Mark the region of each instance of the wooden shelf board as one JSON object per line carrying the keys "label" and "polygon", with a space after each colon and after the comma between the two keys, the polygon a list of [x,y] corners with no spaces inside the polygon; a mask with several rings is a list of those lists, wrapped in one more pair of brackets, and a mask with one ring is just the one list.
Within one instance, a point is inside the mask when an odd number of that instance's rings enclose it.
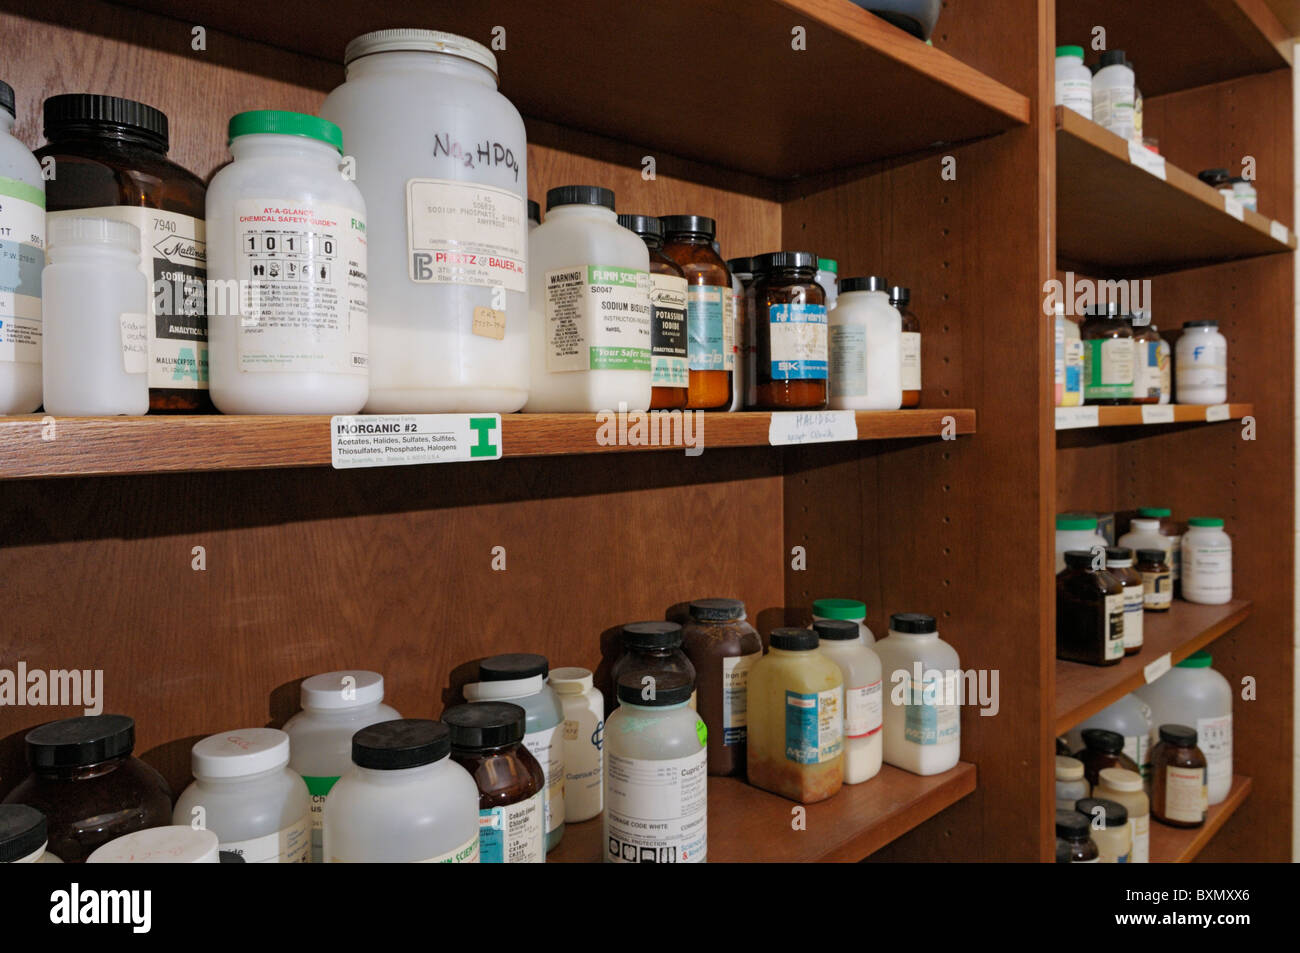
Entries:
{"label": "wooden shelf board", "polygon": [[1070,110],[1057,106],[1057,254],[1060,261],[1093,269],[1099,279],[1154,274],[1225,261],[1283,252],[1296,247],[1295,235],[1289,231],[1286,244],[1270,234],[1271,220],[1247,209],[1240,221],[1225,210],[1222,195],[1189,173],[1167,163],[1165,181],[1130,162],[1128,142]]}
{"label": "wooden shelf board", "polygon": [[1092,666],[1058,659],[1055,663],[1055,706],[1057,735],[1063,735],[1074,726],[1146,683],[1145,668],[1167,652],[1171,666],[1192,654],[1242,622],[1253,611],[1250,600],[1237,599],[1222,605],[1201,605],[1176,599],[1168,613],[1145,613],[1143,626],[1144,646],[1140,653],[1111,666]]}
{"label": "wooden shelf board", "polygon": [[[843,0],[751,0],[740,15],[733,0],[659,0],[649,20],[643,5],[589,0],[570,0],[559,19],[555,7],[524,0],[469,5],[458,0],[396,0],[379,6],[360,0],[289,0],[262,8],[220,0],[131,0],[127,5],[340,64],[347,41],[363,33],[397,24],[455,32],[489,45],[503,28],[507,48],[496,49],[503,91],[524,115],[709,164],[780,180],[931,150],[938,144],[976,140],[1029,122],[1029,98]],[[819,102],[835,102],[834,135],[810,135],[806,123],[793,121]],[[671,64],[671,90],[647,85],[646,71],[631,64]],[[791,49],[795,26],[806,30],[806,50]],[[177,53],[189,54],[189,30],[177,32]],[[660,156],[658,174],[675,174],[666,156]],[[764,103],[761,109],[734,108],[744,102]],[[869,88],[870,95],[844,95]]]}
{"label": "wooden shelf board", "polygon": [[[0,479],[13,478],[259,469],[329,466],[331,462],[329,416],[181,416],[54,418],[54,439],[42,439],[47,430],[44,416],[0,417]],[[683,453],[683,447],[601,445],[596,441],[601,425],[592,414],[511,414],[502,418],[502,448],[506,458],[656,450]],[[924,409],[856,413],[859,440],[937,438],[947,432],[964,435],[975,431],[975,411],[968,409]],[[705,424],[694,432],[706,452],[711,448],[767,446],[771,414],[763,412],[702,414]]]}
{"label": "wooden shelf board", "polygon": [[1252,779],[1235,774],[1226,800],[1208,808],[1206,821],[1201,827],[1188,829],[1166,826],[1152,818],[1150,822],[1149,859],[1151,863],[1186,863],[1192,861],[1217,833],[1228,819],[1244,802],[1251,792]]}
{"label": "wooden shelf board", "polygon": [[1122,49],[1136,65],[1138,86],[1147,97],[1205,85],[1242,76],[1286,68],[1291,64],[1290,31],[1263,0],[1141,0],[1090,0],[1086,3],[1056,2],[1056,42],[1061,45],[1084,45],[1088,62],[1099,60],[1100,53],[1090,50],[1094,27],[1104,26],[1108,49]]}
{"label": "wooden shelf board", "polygon": [[[963,762],[944,774],[920,777],[885,764],[877,777],[858,785],[844,786],[838,794],[823,802],[807,805],[806,830],[791,829],[793,802],[751,786],[735,778],[709,778],[708,862],[772,862],[859,861],[976,790],[976,766]],[[547,857],[549,862],[599,862],[603,857],[602,818],[567,826],[562,844]]]}
{"label": "wooden shelf board", "polygon": [[[1145,426],[1152,427],[1175,424],[1218,422],[1225,420],[1238,420],[1247,416],[1253,416],[1255,411],[1253,403],[1232,403],[1227,405],[1227,416],[1214,421],[1207,421],[1207,407],[1200,405],[1163,405],[1160,410],[1172,410],[1173,420],[1155,421],[1145,424],[1143,417],[1144,407],[1139,405],[1113,406],[1101,406],[1085,408],[1057,408],[1057,422],[1056,427],[1058,431],[1091,429],[1109,427]],[[1072,420],[1067,426],[1063,418],[1074,418],[1093,410],[1097,412],[1097,425],[1080,426]],[[1148,405],[1154,409],[1160,405]],[[1069,412],[1063,415],[1061,411]]]}

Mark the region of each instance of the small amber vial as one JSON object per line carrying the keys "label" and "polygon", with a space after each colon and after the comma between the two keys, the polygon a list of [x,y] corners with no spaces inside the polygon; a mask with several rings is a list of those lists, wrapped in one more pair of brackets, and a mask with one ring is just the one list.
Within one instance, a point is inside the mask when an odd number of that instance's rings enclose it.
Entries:
{"label": "small amber vial", "polygon": [[900,381],[902,389],[902,409],[915,408],[920,405],[922,389],[921,326],[918,316],[910,309],[910,288],[894,285],[890,290],[890,304],[899,312],[902,319]]}
{"label": "small amber vial", "polygon": [[716,231],[716,221],[705,216],[689,215],[669,215],[660,218],[664,234],[663,254],[681,268],[688,285],[687,309],[689,368],[687,407],[691,409],[726,410],[731,402],[734,324],[731,276],[724,261],[712,246]]}
{"label": "small amber vial", "polygon": [[756,408],[768,410],[804,410],[825,408],[827,400],[827,321],[824,290],[816,282],[817,257],[812,252],[775,252],[756,258],[756,268],[762,273],[753,286],[756,317]]}

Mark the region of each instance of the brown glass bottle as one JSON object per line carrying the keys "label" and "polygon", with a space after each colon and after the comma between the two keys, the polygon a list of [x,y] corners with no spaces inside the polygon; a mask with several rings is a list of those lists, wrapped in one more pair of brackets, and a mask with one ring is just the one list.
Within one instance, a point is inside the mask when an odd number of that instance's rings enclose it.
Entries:
{"label": "brown glass bottle", "polygon": [[1111,304],[1088,309],[1087,318],[1079,329],[1084,351],[1084,405],[1110,405],[1127,404],[1132,402],[1135,368],[1132,326],[1119,315],[1115,305]]}
{"label": "brown glass bottle", "polygon": [[1174,827],[1187,828],[1199,827],[1204,824],[1208,804],[1207,763],[1205,756],[1197,746],[1197,732],[1188,726],[1170,724],[1160,726],[1158,731],[1160,742],[1151,750],[1151,814],[1160,822]]}
{"label": "brown glass bottle", "polygon": [[725,263],[711,245],[716,233],[716,224],[713,219],[694,215],[669,215],[660,218],[664,233],[663,254],[681,268],[688,284],[687,319],[688,328],[689,374],[687,408],[714,410],[726,409],[731,402],[733,327],[731,277]]}
{"label": "brown glass bottle", "polygon": [[1135,567],[1142,577],[1144,590],[1144,612],[1164,612],[1171,608],[1173,599],[1172,584],[1172,571],[1162,550],[1154,549],[1141,549],[1136,552],[1137,562]]}
{"label": "brown glass bottle", "polygon": [[677,409],[686,408],[689,382],[686,303],[687,290],[684,272],[674,261],[663,254],[663,236],[661,221],[653,216],[619,214],[617,218],[619,224],[637,234],[647,246],[651,279],[651,362],[652,384],[650,409]]}
{"label": "brown glass bottle", "polygon": [[141,229],[142,269],[149,280],[154,312],[149,326],[150,408],[153,412],[193,413],[214,411],[208,393],[207,322],[206,307],[205,186],[199,178],[168,159],[168,124],[165,114],[144,104],[109,96],[70,94],[51,97],[44,102],[44,133],[49,143],[34,153],[43,163],[52,158],[54,174],[46,183],[46,213],[78,213],[126,220]]}
{"label": "brown glass bottle", "polygon": [[743,775],[745,766],[747,711],[747,683],[749,671],[762,654],[762,642],[757,633],[747,622],[743,602],[733,599],[703,599],[690,602],[690,620],[683,630],[683,650],[696,670],[697,710],[708,730],[707,751],[708,774],[718,776]]}
{"label": "brown glass bottle", "polygon": [[759,256],[755,264],[762,273],[753,286],[756,317],[756,408],[769,410],[809,410],[825,408],[827,398],[827,332],[824,290],[815,282],[817,256],[809,252],[778,252]]}
{"label": "brown glass bottle", "polygon": [[1125,606],[1124,629],[1124,656],[1138,655],[1142,647],[1144,631],[1142,615],[1144,602],[1143,578],[1133,565],[1133,550],[1123,547],[1108,547],[1106,551],[1106,571],[1121,583]]}
{"label": "brown glass bottle", "polygon": [[1122,583],[1107,571],[1093,568],[1093,553],[1074,549],[1064,554],[1066,567],[1057,577],[1057,658],[1100,666],[1116,664],[1124,657],[1123,634],[1124,612]]}
{"label": "brown glass bottle", "polygon": [[1158,332],[1145,315],[1132,314],[1127,316],[1132,332],[1134,353],[1135,381],[1132,400],[1133,404],[1158,404],[1161,395],[1160,372],[1158,358],[1158,350],[1161,338]]}
{"label": "brown glass bottle", "polygon": [[23,803],[44,813],[48,824],[48,851],[67,863],[82,862],[98,847],[130,832],[172,824],[172,797],[167,783],[155,769],[131,755],[134,745],[134,721],[121,714],[69,718],[39,726],[26,734],[27,758],[33,772],[8,794],[4,803]]}
{"label": "brown glass bottle", "polygon": [[905,409],[919,407],[921,400],[922,373],[921,352],[921,325],[918,317],[910,308],[910,289],[902,286],[893,286],[890,291],[890,303],[900,314],[902,321],[902,338],[901,342],[902,362],[900,377],[902,388],[902,400],[901,407]]}
{"label": "brown glass bottle", "polygon": [[1059,848],[1057,861],[1073,863],[1099,863],[1100,852],[1096,844],[1090,837],[1090,818],[1076,810],[1058,810],[1056,814],[1055,829],[1057,837],[1069,845],[1069,858],[1062,858]]}
{"label": "brown glass bottle", "polygon": [[1123,753],[1124,737],[1116,732],[1103,729],[1089,728],[1081,732],[1085,747],[1072,756],[1083,763],[1085,778],[1093,789],[1098,785],[1100,771],[1110,767],[1120,767],[1140,773],[1139,767],[1133,760]]}

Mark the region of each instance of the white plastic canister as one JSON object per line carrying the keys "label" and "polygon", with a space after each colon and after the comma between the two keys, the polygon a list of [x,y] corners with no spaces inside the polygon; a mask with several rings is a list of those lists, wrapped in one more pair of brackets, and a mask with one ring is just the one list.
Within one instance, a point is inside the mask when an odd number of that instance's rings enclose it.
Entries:
{"label": "white plastic canister", "polygon": [[526,136],[523,121],[514,106],[497,91],[497,58],[484,46],[454,34],[414,29],[389,29],[366,34],[347,44],[347,81],[331,93],[320,110],[323,117],[339,125],[368,211],[370,366],[369,412],[514,412],[524,405],[528,391]]}
{"label": "white plastic canister", "polygon": [[898,310],[889,303],[889,286],[885,277],[872,276],[845,278],[839,282],[839,295],[836,306],[829,314],[829,406],[834,409],[859,410],[878,410],[899,409],[902,404],[902,318]]}
{"label": "white plastic canister", "polygon": [[1233,771],[1232,685],[1221,674],[1211,667],[1213,659],[1209,652],[1201,650],[1180,662],[1151,684],[1140,687],[1137,692],[1150,707],[1154,735],[1164,724],[1181,724],[1194,727],[1197,733],[1197,745],[1206,757],[1208,803],[1212,805],[1225,801],[1231,787]]}
{"label": "white plastic canister", "polygon": [[11,134],[16,117],[14,90],[6,83],[0,81],[0,235],[4,235],[10,260],[0,280],[0,414],[32,414],[42,403],[41,358],[41,272],[44,265],[45,189],[41,166],[26,145]]}

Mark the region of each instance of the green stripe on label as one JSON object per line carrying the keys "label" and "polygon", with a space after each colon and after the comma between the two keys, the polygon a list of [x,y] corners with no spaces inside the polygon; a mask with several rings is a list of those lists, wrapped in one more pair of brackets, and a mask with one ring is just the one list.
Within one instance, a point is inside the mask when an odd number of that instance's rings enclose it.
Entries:
{"label": "green stripe on label", "polygon": [[339,778],[338,776],[332,777],[320,777],[302,776],[308,788],[310,796],[323,796],[327,795]]}
{"label": "green stripe on label", "polygon": [[648,348],[590,346],[590,369],[595,370],[604,369],[650,371],[650,352]]}
{"label": "green stripe on label", "polygon": [[615,285],[634,288],[638,286],[640,276],[647,274],[639,270],[608,266],[588,266],[588,283],[596,285]]}
{"label": "green stripe on label", "polygon": [[45,206],[45,195],[44,190],[14,179],[0,176],[0,196],[10,196],[36,205],[43,210]]}

